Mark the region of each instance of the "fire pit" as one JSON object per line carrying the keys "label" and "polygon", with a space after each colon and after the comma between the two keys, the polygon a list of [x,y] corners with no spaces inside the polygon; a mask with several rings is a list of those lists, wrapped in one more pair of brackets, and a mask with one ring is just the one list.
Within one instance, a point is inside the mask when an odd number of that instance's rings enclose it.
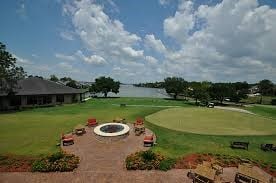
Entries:
{"label": "fire pit", "polygon": [[94,133],[98,135],[99,136],[105,137],[109,137],[124,136],[128,134],[130,129],[128,125],[117,123],[106,123],[101,125],[100,125],[94,128]]}

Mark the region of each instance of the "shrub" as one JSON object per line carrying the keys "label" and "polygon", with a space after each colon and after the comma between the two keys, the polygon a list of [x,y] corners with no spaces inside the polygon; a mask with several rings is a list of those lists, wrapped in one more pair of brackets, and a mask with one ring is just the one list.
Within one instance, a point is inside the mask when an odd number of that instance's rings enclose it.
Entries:
{"label": "shrub", "polygon": [[141,154],[142,158],[146,161],[151,161],[156,159],[156,157],[155,153],[150,150],[146,151],[143,151]]}
{"label": "shrub", "polygon": [[276,99],[272,99],[271,101],[271,105],[276,105]]}
{"label": "shrub", "polygon": [[176,162],[176,160],[171,158],[167,158],[165,159],[160,162],[159,169],[163,171],[166,171],[172,169]]}
{"label": "shrub", "polygon": [[47,172],[53,172],[58,171],[62,172],[67,171],[71,171],[78,167],[79,162],[79,158],[77,156],[70,154],[59,153],[55,153],[45,158],[40,159],[35,161],[32,165],[32,171]]}
{"label": "shrub", "polygon": [[159,169],[160,165],[160,162],[165,159],[164,156],[155,153],[151,151],[140,151],[127,156],[127,157],[125,161],[127,170],[146,170]]}

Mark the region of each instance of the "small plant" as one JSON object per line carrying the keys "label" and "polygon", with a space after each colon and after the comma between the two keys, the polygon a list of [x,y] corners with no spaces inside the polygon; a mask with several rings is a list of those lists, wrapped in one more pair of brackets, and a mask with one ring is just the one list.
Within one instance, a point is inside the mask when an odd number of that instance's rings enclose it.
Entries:
{"label": "small plant", "polygon": [[176,162],[176,160],[171,158],[167,158],[165,159],[160,162],[159,169],[163,171],[166,171],[172,169]]}
{"label": "small plant", "polygon": [[150,150],[146,151],[143,151],[141,154],[142,158],[146,161],[151,161],[156,159],[156,157],[155,153],[154,153]]}
{"label": "small plant", "polygon": [[58,153],[55,153],[51,155],[50,155],[48,159],[49,159],[49,162],[54,162],[64,157],[64,154],[60,152],[56,152]]}
{"label": "small plant", "polygon": [[160,162],[165,159],[162,155],[155,153],[151,151],[142,151],[138,152],[128,155],[125,161],[126,165],[126,168],[129,170],[146,170],[159,169],[160,165]]}
{"label": "small plant", "polygon": [[79,162],[79,158],[77,156],[70,154],[65,154],[61,152],[60,153],[56,153],[49,156],[48,157],[37,160],[32,164],[32,171],[45,172],[50,172],[61,171],[59,172],[71,171],[78,167]]}

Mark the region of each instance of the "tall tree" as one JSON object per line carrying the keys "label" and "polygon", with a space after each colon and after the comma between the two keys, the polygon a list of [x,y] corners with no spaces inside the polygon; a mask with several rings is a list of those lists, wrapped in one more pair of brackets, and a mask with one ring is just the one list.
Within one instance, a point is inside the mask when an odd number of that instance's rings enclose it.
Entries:
{"label": "tall tree", "polygon": [[182,78],[178,77],[169,77],[164,79],[164,87],[166,91],[168,94],[172,94],[174,98],[175,100],[179,94],[184,92],[184,91],[187,87],[188,85],[186,81]]}
{"label": "tall tree", "polygon": [[120,83],[119,81],[113,81],[115,80],[109,77],[105,77],[103,76],[96,79],[95,78],[95,83],[91,85],[90,90],[90,92],[103,93],[105,98],[109,94],[107,93],[112,92],[116,94],[119,93]]}
{"label": "tall tree", "polygon": [[192,82],[190,83],[190,87],[191,93],[190,91],[191,98],[192,96],[195,100],[197,105],[198,104],[198,100],[203,103],[207,104],[208,100],[209,102],[210,95],[209,97],[209,93],[208,91],[210,86],[210,82],[203,81],[205,82]]}
{"label": "tall tree", "polygon": [[210,90],[210,96],[214,99],[219,100],[221,104],[222,104],[224,100],[226,97],[230,97],[231,95],[231,88],[229,83],[213,83],[212,86],[211,85],[209,92]]}
{"label": "tall tree", "polygon": [[78,89],[79,88],[81,88],[76,84],[78,83],[74,80],[69,81],[67,84],[66,82],[66,86],[67,86]]}
{"label": "tall tree", "polygon": [[12,56],[12,54],[7,51],[6,50],[6,46],[2,43],[0,41],[0,90],[3,91],[10,93],[16,88],[17,82],[17,81],[26,77],[26,73],[24,71],[22,67],[16,66],[16,58]]}
{"label": "tall tree", "polygon": [[265,79],[263,80],[262,80],[258,83],[258,87],[261,94],[260,103],[262,103],[262,97],[266,95],[273,95],[274,84],[269,80]]}
{"label": "tall tree", "polygon": [[59,81],[58,77],[54,75],[50,75],[50,80],[55,82]]}

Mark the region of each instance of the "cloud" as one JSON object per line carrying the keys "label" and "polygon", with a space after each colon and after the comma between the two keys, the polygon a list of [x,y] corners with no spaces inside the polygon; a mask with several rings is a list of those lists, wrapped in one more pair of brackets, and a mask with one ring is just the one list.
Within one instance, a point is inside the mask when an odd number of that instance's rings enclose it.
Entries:
{"label": "cloud", "polygon": [[33,62],[29,60],[18,56],[14,54],[13,55],[16,59],[17,63],[21,65],[26,65],[33,64]]}
{"label": "cloud", "polygon": [[73,41],[74,40],[74,36],[72,32],[65,31],[67,32],[61,31],[63,32],[60,32],[61,39],[62,38],[65,40]]}
{"label": "cloud", "polygon": [[20,18],[24,20],[27,20],[28,17],[27,14],[25,2],[24,0],[19,0],[21,1],[18,1],[16,10],[17,16],[18,14]]}
{"label": "cloud", "polygon": [[193,7],[193,2],[191,1],[182,0],[179,5],[178,8],[178,9],[173,17],[168,17],[168,18],[164,20],[163,26],[165,35],[169,36],[176,39],[178,42],[178,40],[181,41],[186,40],[189,35],[189,31],[194,27],[195,23],[195,18],[193,14],[192,15]]}
{"label": "cloud", "polygon": [[151,56],[146,56],[145,59],[150,65],[156,65],[158,62],[159,61],[155,58]]}
{"label": "cloud", "polygon": [[146,46],[153,49],[154,50],[160,53],[164,53],[166,52],[166,48],[162,42],[161,40],[154,38],[156,37],[152,34],[148,35],[147,36],[146,34],[145,39],[144,41]]}
{"label": "cloud", "polygon": [[84,61],[87,63],[99,66],[102,66],[107,64],[107,62],[103,57],[96,55],[92,55],[88,57],[83,54],[82,51],[78,50],[76,54],[78,56]]}
{"label": "cloud", "polygon": [[76,1],[72,4],[67,12],[70,12],[70,18],[72,19],[72,23],[76,33],[82,41],[86,46],[89,51],[95,55],[106,59],[110,62],[120,64],[128,62],[139,62],[143,54],[143,50],[138,50],[134,47],[138,46],[141,39],[140,37],[125,30],[124,25],[120,21],[116,19],[112,19],[103,11],[103,7],[99,5],[93,3],[87,0],[83,0],[78,2]]}
{"label": "cloud", "polygon": [[276,73],[276,52],[272,49],[276,47],[276,25],[275,21],[276,14],[276,10],[266,6],[260,6],[256,0],[225,0],[213,6],[204,5],[200,5],[197,9],[193,9],[194,6],[192,1],[185,1],[181,2],[175,15],[164,20],[164,33],[172,38],[180,45],[180,49],[170,52],[165,55],[167,59],[165,63],[167,71],[186,77],[189,79],[201,80],[230,81],[245,80],[254,82],[263,78],[274,78]]}
{"label": "cloud", "polygon": [[61,53],[56,53],[55,56],[56,58],[69,61],[73,61],[77,59],[75,57],[74,55],[65,55]]}

